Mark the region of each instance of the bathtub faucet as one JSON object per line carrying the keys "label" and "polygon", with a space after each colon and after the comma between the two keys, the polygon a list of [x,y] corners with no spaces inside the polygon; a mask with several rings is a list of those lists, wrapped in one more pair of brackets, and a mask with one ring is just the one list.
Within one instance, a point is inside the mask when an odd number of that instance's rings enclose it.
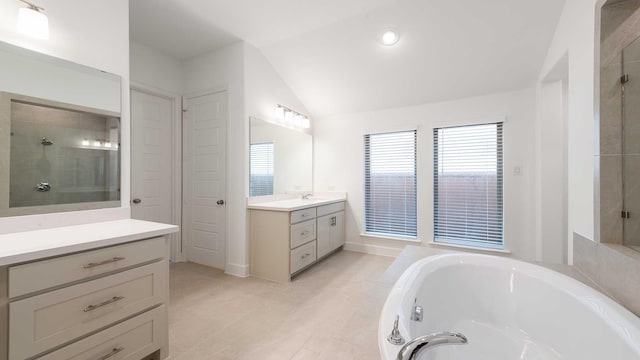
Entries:
{"label": "bathtub faucet", "polygon": [[444,332],[439,332],[418,337],[404,345],[398,354],[397,360],[414,360],[419,358],[419,355],[422,351],[434,346],[448,344],[465,344],[468,342],[466,337],[462,334],[458,333]]}

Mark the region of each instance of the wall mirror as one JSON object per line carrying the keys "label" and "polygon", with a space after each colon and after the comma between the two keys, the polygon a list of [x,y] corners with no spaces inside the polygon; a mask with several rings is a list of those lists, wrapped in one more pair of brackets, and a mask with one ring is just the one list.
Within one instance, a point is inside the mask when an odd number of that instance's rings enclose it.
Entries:
{"label": "wall mirror", "polygon": [[312,173],[313,163],[312,154],[313,144],[312,135],[301,130],[290,128],[255,118],[250,118],[250,191],[249,196],[273,195],[295,192],[310,192],[312,188]]}
{"label": "wall mirror", "polygon": [[608,0],[601,10],[600,55],[600,100],[599,133],[599,181],[600,185],[599,232],[600,242],[618,244],[640,251],[640,124],[638,120],[640,116],[640,29],[637,25],[640,20],[640,0]]}
{"label": "wall mirror", "polygon": [[0,42],[0,216],[11,216],[114,207],[120,206],[120,139],[121,81],[119,76]]}

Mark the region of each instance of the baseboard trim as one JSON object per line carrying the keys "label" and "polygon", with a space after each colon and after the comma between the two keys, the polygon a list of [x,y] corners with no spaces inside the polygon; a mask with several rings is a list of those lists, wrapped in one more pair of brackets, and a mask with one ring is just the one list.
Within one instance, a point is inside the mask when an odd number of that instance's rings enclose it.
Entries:
{"label": "baseboard trim", "polygon": [[403,248],[398,248],[367,244],[358,243],[352,242],[346,242],[344,246],[344,250],[358,252],[375,255],[391,257],[396,257],[402,252]]}
{"label": "baseboard trim", "polygon": [[239,277],[245,278],[249,276],[249,266],[248,264],[244,265],[240,264],[227,263],[225,267],[225,273],[231,275]]}

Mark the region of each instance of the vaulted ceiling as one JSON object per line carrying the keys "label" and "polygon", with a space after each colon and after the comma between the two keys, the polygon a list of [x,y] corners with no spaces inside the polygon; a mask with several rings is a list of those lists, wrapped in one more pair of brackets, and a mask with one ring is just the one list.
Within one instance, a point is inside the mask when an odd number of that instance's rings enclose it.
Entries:
{"label": "vaulted ceiling", "polygon": [[[235,41],[244,40],[260,49],[283,79],[315,117],[339,113],[366,111],[455,99],[524,88],[534,85],[564,4],[564,0],[325,0],[321,1],[311,0],[130,0],[132,38],[180,59],[184,59],[217,49]],[[386,28],[394,28],[400,33],[400,40],[394,47],[380,44],[380,35]]]}

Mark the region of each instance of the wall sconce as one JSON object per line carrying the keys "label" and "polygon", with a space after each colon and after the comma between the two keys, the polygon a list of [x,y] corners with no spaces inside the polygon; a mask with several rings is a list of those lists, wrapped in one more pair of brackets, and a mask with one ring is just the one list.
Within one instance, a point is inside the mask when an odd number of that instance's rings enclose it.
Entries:
{"label": "wall sconce", "polygon": [[19,8],[17,26],[19,32],[28,36],[39,39],[48,40],[49,38],[49,33],[48,18],[43,12],[44,8],[33,4],[24,0],[19,0],[28,6]]}
{"label": "wall sconce", "polygon": [[277,121],[285,124],[289,126],[299,128],[306,129],[310,128],[310,120],[308,116],[299,113],[293,110],[282,105],[278,104],[274,110],[274,116]]}

